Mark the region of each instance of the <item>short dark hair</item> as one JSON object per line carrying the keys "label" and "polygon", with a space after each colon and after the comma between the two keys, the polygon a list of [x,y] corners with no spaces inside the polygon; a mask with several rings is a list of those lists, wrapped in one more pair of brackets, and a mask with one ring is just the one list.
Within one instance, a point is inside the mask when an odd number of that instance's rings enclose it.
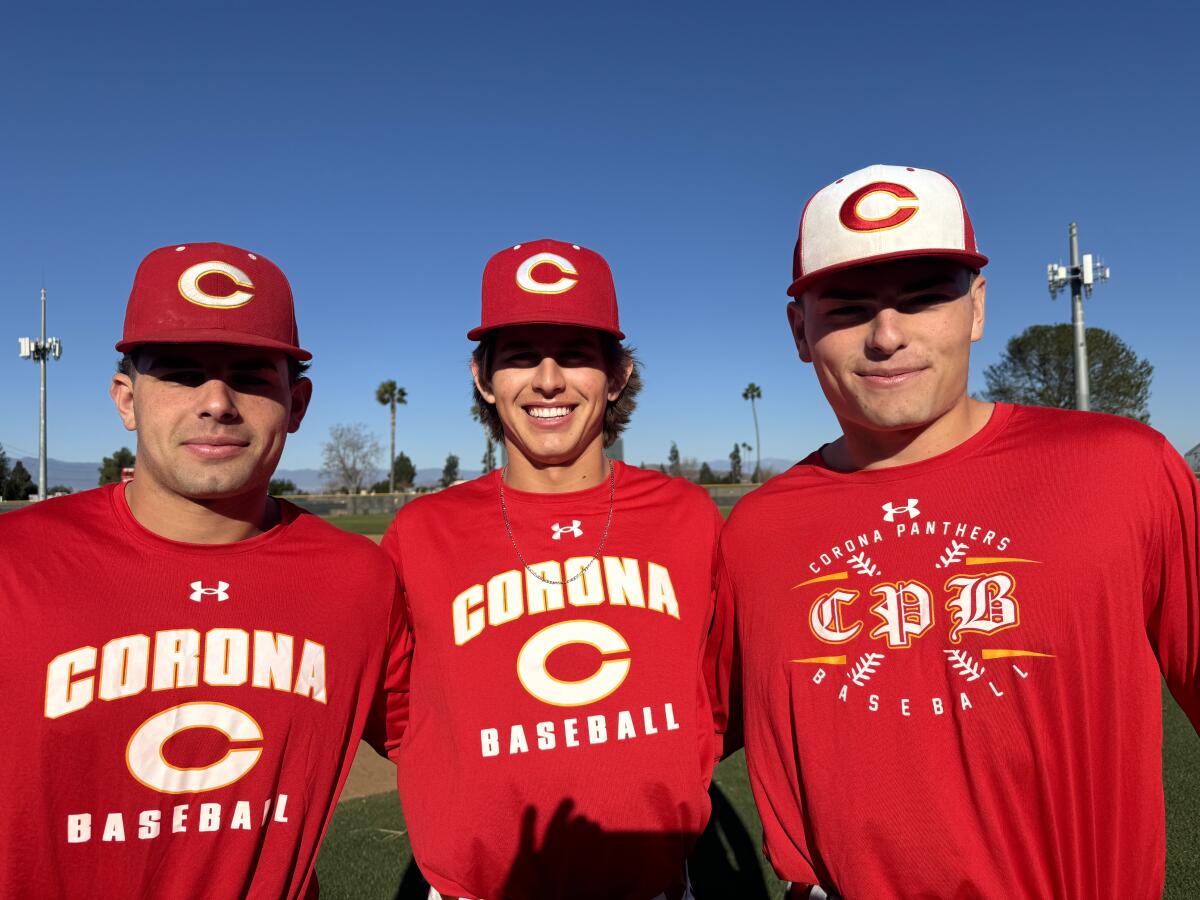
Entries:
{"label": "short dark hair", "polygon": [[[299,360],[287,354],[288,375],[290,383],[295,384],[300,378],[305,376],[311,367],[311,363]],[[117,372],[132,379],[136,378],[137,370],[134,355],[138,353],[140,348],[136,348],[131,352],[124,353],[117,363]]]}
{"label": "short dark hair", "polygon": [[[635,349],[623,343],[612,334],[600,333],[602,354],[610,382],[622,377],[626,366],[630,367],[630,376],[617,399],[606,403],[603,427],[603,442],[605,447],[611,446],[626,428],[636,407],[636,398],[642,389],[641,364],[636,355]],[[474,403],[481,422],[494,441],[501,442],[503,438],[502,422],[495,404],[489,403],[472,383]],[[478,367],[480,382],[489,387],[493,368],[493,357],[495,345],[495,332],[484,335],[472,354],[472,359]]]}

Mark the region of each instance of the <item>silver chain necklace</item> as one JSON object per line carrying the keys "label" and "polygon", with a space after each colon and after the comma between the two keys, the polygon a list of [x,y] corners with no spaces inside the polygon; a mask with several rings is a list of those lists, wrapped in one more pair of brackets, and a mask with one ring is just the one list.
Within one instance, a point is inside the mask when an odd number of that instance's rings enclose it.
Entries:
{"label": "silver chain necklace", "polygon": [[504,485],[507,474],[507,466],[502,470],[500,478],[500,499],[503,521],[510,541],[526,572],[547,585],[562,586],[573,582],[582,577],[597,560],[605,545],[614,514],[615,484],[615,468],[609,459],[610,495],[608,517],[598,546],[591,558],[576,574],[562,581],[547,578],[540,573],[532,569],[521,552],[514,537],[507,510],[504,494]]}

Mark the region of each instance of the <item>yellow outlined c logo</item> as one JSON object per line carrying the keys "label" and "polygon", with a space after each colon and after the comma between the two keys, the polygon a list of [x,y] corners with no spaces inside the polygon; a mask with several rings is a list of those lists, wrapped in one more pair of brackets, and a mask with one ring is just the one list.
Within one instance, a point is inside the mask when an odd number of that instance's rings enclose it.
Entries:
{"label": "yellow outlined c logo", "polygon": [[628,658],[616,659],[606,658],[592,675],[579,681],[567,682],[555,678],[547,672],[546,663],[555,651],[569,644],[578,643],[594,647],[605,657],[629,652],[629,646],[621,634],[606,624],[591,620],[569,620],[552,624],[533,635],[524,645],[517,657],[517,675],[526,691],[543,703],[563,707],[577,707],[597,702],[617,690],[629,674],[632,661]]}
{"label": "yellow outlined c logo", "polygon": [[[578,283],[578,278],[570,277],[578,275],[577,270],[569,260],[555,253],[543,252],[534,255],[523,261],[516,271],[516,282],[521,289],[527,292],[542,294],[559,294],[568,291]],[[532,277],[533,270],[542,264],[552,266],[558,270],[561,276],[557,281],[550,283],[535,281]]]}
{"label": "yellow outlined c logo", "polygon": [[[253,299],[254,284],[248,275],[242,270],[228,263],[214,260],[198,263],[189,267],[181,274],[178,284],[180,295],[189,302],[204,307],[222,309],[230,309],[244,306]],[[210,295],[199,287],[200,278],[214,274],[223,275],[231,280],[236,287],[249,290],[238,290],[227,296]]]}
{"label": "yellow outlined c logo", "polygon": [[252,769],[261,755],[263,748],[229,748],[223,758],[208,766],[189,768],[176,767],[165,759],[162,751],[168,740],[183,731],[193,728],[208,728],[223,733],[230,743],[263,740],[263,733],[256,721],[242,710],[225,704],[212,702],[191,702],[167,709],[149,718],[133,733],[126,750],[127,767],[135,779],[145,786],[162,793],[173,794],[192,793],[217,789],[235,783]]}

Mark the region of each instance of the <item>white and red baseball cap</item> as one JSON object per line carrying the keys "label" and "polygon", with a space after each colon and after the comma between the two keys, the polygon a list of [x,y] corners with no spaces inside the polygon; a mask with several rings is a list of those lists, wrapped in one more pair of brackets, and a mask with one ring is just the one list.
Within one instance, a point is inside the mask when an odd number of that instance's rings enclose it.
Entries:
{"label": "white and red baseball cap", "polygon": [[988,258],[978,252],[972,224],[959,189],[947,176],[935,171],[903,166],[873,165],[847,175],[816,192],[804,208],[794,253],[793,280],[787,293],[798,297],[815,279],[840,270],[907,257],[936,257],[960,261],[975,270],[987,264]]}
{"label": "white and red baseball cap", "polygon": [[494,329],[513,325],[534,324],[560,324],[593,328],[623,339],[624,335],[620,329],[615,288],[610,268],[601,255],[578,245],[547,239],[540,239],[501,250],[489,259],[483,272],[481,324],[468,332],[467,339],[478,340]]}
{"label": "white and red baseball cap", "polygon": [[138,267],[127,306],[122,339],[115,348],[124,353],[140,345],[155,343],[210,343],[277,349],[299,360],[311,360],[311,353],[299,347],[291,288],[282,271],[263,255],[222,243],[170,245],[150,252]]}

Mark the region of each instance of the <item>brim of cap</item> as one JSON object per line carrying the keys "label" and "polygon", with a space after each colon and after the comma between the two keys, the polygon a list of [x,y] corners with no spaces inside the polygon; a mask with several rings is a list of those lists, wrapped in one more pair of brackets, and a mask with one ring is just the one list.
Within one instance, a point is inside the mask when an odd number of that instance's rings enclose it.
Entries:
{"label": "brim of cap", "polygon": [[313,359],[310,352],[289,343],[275,340],[258,335],[233,332],[222,329],[191,329],[185,332],[161,333],[142,336],[132,340],[123,340],[115,345],[116,350],[123,353],[140,346],[151,344],[217,344],[278,350],[300,361],[307,361]]}
{"label": "brim of cap", "polygon": [[920,249],[916,250],[897,251],[869,257],[859,258],[828,266],[807,274],[793,281],[786,292],[790,296],[797,297],[814,282],[831,274],[849,269],[870,266],[905,258],[926,257],[945,259],[960,262],[974,269],[982,269],[988,262],[988,257],[981,254],[952,249],[942,250]]}
{"label": "brim of cap", "polygon": [[468,340],[476,341],[480,340],[488,333],[503,328],[524,325],[536,325],[540,324],[587,328],[610,334],[621,340],[625,340],[625,334],[618,329],[601,326],[592,323],[574,322],[565,322],[560,320],[540,319],[523,319],[519,321],[496,323],[488,325],[480,325],[470,330],[467,334]]}

